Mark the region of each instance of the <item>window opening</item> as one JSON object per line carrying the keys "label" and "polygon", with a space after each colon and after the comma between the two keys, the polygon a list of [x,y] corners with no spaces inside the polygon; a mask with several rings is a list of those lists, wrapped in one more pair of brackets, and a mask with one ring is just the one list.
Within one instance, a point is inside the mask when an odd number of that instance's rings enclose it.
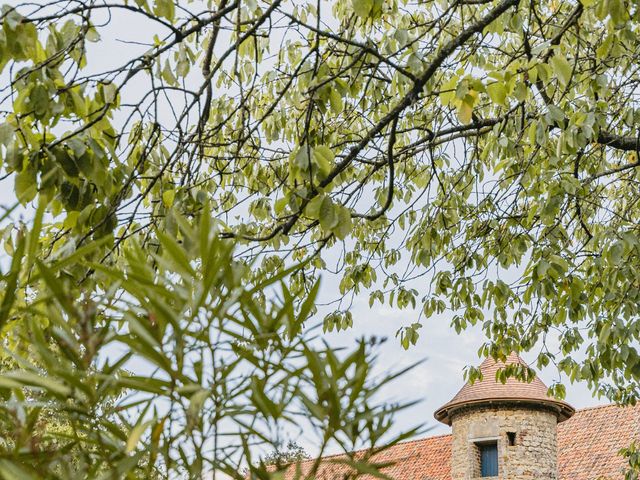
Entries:
{"label": "window opening", "polygon": [[497,442],[478,445],[480,452],[481,473],[481,477],[491,477],[498,476],[498,457]]}
{"label": "window opening", "polygon": [[516,442],[516,433],[514,432],[507,432],[508,442],[509,446],[514,446]]}

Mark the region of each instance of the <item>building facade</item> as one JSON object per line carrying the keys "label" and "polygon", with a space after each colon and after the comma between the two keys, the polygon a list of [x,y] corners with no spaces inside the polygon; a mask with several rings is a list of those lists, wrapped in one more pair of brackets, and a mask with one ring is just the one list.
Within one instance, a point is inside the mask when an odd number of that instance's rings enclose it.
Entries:
{"label": "building facade", "polygon": [[[382,471],[395,480],[623,480],[627,462],[619,453],[620,449],[640,440],[640,407],[622,407],[610,405],[577,411],[567,403],[547,396],[547,386],[537,377],[530,384],[511,378],[504,383],[496,381],[496,372],[505,365],[488,358],[481,366],[482,380],[464,386],[453,399],[436,411],[434,415],[437,420],[451,426],[451,433],[398,444],[375,456],[373,461],[390,465]],[[320,469],[312,478],[319,480],[346,480],[354,477],[347,466],[340,463],[340,455],[322,462]],[[285,479],[308,478],[303,475],[315,462],[308,461],[289,469],[285,474]],[[519,356],[512,354],[507,360],[508,364],[525,364]],[[358,476],[367,480],[374,477]]]}

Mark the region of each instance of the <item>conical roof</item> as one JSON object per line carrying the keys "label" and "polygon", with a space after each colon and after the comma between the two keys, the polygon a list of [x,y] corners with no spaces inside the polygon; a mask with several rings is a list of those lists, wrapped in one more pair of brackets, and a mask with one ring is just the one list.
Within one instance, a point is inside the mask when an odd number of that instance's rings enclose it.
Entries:
{"label": "conical roof", "polygon": [[576,410],[567,403],[556,399],[548,395],[548,387],[536,376],[530,383],[524,382],[512,377],[508,378],[504,384],[496,379],[496,373],[507,365],[518,364],[529,367],[515,352],[507,357],[506,362],[496,361],[492,358],[488,358],[481,364],[482,380],[465,384],[452,400],[437,410],[434,415],[436,419],[446,424],[451,425],[450,415],[456,410],[462,407],[472,406],[485,406],[489,404],[518,404],[537,405],[551,409],[556,412],[559,421],[563,421],[571,417]]}

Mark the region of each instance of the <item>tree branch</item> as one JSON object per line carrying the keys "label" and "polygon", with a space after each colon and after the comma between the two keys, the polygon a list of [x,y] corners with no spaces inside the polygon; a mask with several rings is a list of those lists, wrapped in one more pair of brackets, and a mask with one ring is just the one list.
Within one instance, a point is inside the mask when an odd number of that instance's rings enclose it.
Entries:
{"label": "tree branch", "polygon": [[597,137],[597,142],[608,147],[625,151],[636,151],[640,150],[640,137],[628,136],[619,136],[602,130]]}
{"label": "tree branch", "polygon": [[[368,143],[409,106],[417,100],[425,86],[437,71],[444,61],[454,52],[473,36],[480,32],[494,21],[510,8],[518,4],[520,0],[503,0],[497,7],[492,10],[484,17],[471,25],[458,36],[446,44],[437,54],[416,82],[410,92],[366,134],[358,144],[351,148],[346,156],[320,184],[319,189],[326,187],[341,173],[350,165],[360,152],[366,147]],[[286,223],[279,226],[282,232],[287,234],[299,219],[299,213],[295,213]],[[308,202],[318,194],[319,188],[314,188],[299,210],[302,211]]]}
{"label": "tree branch", "polygon": [[399,116],[394,119],[392,123],[388,146],[387,162],[389,167],[388,191],[385,203],[379,211],[369,215],[363,214],[353,213],[351,217],[358,218],[363,218],[370,221],[374,221],[383,215],[388,210],[391,205],[393,198],[395,174],[394,159],[393,149],[396,141],[396,132]]}

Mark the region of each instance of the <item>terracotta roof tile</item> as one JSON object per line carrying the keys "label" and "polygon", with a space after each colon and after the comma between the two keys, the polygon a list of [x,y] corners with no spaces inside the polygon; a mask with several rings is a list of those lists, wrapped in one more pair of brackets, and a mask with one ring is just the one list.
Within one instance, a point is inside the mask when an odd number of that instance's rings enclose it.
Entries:
{"label": "terracotta roof tile", "polygon": [[548,395],[548,388],[537,376],[529,383],[510,377],[504,384],[495,378],[498,370],[512,364],[527,365],[515,352],[507,357],[506,362],[497,362],[491,358],[486,359],[480,366],[483,378],[479,381],[465,384],[453,399],[436,411],[434,416],[437,420],[450,425],[449,413],[457,408],[471,404],[477,404],[499,400],[520,402],[525,401],[532,401],[545,404],[558,411],[560,422],[573,415],[574,410],[571,406],[564,402],[559,401]]}
{"label": "terracotta roof tile", "polygon": [[620,480],[624,478],[622,472],[626,464],[625,459],[618,454],[619,449],[630,445],[632,441],[640,441],[640,405],[635,407],[618,407],[611,405],[581,410],[572,418],[558,426],[558,449],[559,453],[558,464],[561,480],[593,480],[601,478],[609,480]]}
{"label": "terracotta roof tile", "polygon": [[[446,435],[434,436],[418,440],[400,443],[385,450],[374,457],[373,461],[378,464],[392,464],[381,470],[392,479],[405,480],[451,480],[451,434]],[[349,475],[352,470],[344,462],[348,458],[344,455],[335,455],[323,459],[314,480],[344,480],[354,478]],[[314,464],[316,460],[308,460],[297,464],[303,474],[300,478],[305,478]],[[290,466],[285,475],[285,480],[291,480],[296,479],[296,466]],[[377,477],[369,475],[358,476],[358,480],[371,480]],[[355,458],[362,458],[362,451],[355,453]]]}
{"label": "terracotta roof tile", "polygon": [[[618,455],[619,449],[629,445],[633,440],[640,441],[640,407],[620,407],[610,405],[601,407],[580,410],[570,419],[558,425],[558,456],[559,480],[623,480],[624,459]],[[375,457],[375,461],[382,463],[390,462],[394,464],[382,470],[386,475],[395,480],[452,480],[450,468],[452,435],[441,435],[395,445]],[[324,457],[316,480],[343,480],[349,478],[349,466],[335,462],[343,461],[346,456]],[[308,460],[300,464],[302,472],[307,473],[315,460]],[[291,466],[285,474],[285,480],[294,480],[295,476],[295,466]],[[371,480],[371,476],[357,477],[363,480]],[[361,456],[363,452],[356,452],[356,457]]]}

